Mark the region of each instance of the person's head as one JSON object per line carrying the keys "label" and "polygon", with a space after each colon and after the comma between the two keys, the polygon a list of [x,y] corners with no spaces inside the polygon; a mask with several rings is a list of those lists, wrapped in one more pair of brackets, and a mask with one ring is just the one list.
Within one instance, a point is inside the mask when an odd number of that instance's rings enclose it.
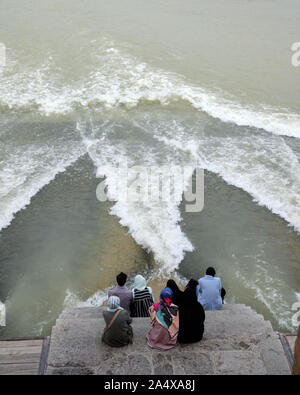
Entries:
{"label": "person's head", "polygon": [[184,296],[189,299],[185,299],[185,303],[192,303],[197,302],[197,298],[196,289],[199,283],[195,279],[191,279],[188,283],[184,291]]}
{"label": "person's head", "polygon": [[127,275],[124,273],[122,272],[116,276],[117,284],[120,286],[124,286],[127,280]]}
{"label": "person's head", "polygon": [[216,274],[216,272],[214,268],[213,267],[209,267],[208,269],[207,267],[206,274],[207,275],[214,277]]}
{"label": "person's head", "polygon": [[142,275],[136,275],[134,280],[134,284],[133,288],[141,291],[145,289],[147,285],[146,280]]}
{"label": "person's head", "polygon": [[186,288],[194,290],[196,290],[196,289],[199,284],[197,280],[193,279],[191,279],[188,283],[186,287]]}
{"label": "person's head", "polygon": [[120,299],[117,295],[113,295],[109,297],[108,302],[108,311],[116,311],[120,306]]}
{"label": "person's head", "polygon": [[160,299],[164,301],[169,306],[171,304],[173,297],[173,291],[168,287],[167,287],[163,289],[160,294]]}
{"label": "person's head", "polygon": [[166,287],[171,289],[173,292],[178,289],[178,287],[175,281],[176,280],[170,279],[167,282]]}

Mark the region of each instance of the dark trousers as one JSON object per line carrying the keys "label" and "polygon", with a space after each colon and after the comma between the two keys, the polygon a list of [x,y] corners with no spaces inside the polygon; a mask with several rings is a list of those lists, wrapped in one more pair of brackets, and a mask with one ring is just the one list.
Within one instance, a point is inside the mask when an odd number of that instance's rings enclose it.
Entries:
{"label": "dark trousers", "polygon": [[221,294],[223,305],[224,303],[224,299],[226,294],[226,290],[223,288],[221,290]]}

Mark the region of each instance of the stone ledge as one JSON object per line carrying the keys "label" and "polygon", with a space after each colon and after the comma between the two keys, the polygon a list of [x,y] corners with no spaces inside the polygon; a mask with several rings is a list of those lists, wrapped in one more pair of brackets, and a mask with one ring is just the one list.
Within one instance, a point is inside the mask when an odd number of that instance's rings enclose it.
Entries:
{"label": "stone ledge", "polygon": [[208,312],[205,327],[205,333],[202,341],[195,344],[179,345],[175,348],[167,351],[153,350],[147,346],[145,337],[150,328],[150,318],[133,319],[134,340],[132,345],[117,349],[106,346],[101,341],[101,336],[105,325],[102,316],[102,308],[90,308],[70,309],[63,312],[52,331],[51,342],[48,362],[47,375],[54,375],[64,374],[69,375],[93,374],[100,375],[106,374],[121,375],[159,375],[190,374],[194,375],[239,374],[251,375],[256,374],[291,374],[277,334],[273,332],[271,325],[251,309],[242,305],[225,305],[223,311]]}

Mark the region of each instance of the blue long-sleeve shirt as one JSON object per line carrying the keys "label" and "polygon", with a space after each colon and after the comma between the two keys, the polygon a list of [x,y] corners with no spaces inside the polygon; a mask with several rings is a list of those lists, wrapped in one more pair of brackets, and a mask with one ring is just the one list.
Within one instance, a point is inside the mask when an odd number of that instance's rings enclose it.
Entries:
{"label": "blue long-sleeve shirt", "polygon": [[222,286],[220,278],[207,275],[204,277],[199,279],[199,284],[196,289],[198,302],[203,306],[204,310],[218,310],[222,308],[222,303],[221,292]]}

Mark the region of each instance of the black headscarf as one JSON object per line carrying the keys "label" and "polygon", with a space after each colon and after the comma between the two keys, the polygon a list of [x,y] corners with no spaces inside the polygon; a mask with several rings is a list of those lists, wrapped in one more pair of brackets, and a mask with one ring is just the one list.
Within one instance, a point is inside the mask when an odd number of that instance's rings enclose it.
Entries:
{"label": "black headscarf", "polygon": [[178,343],[191,343],[200,341],[203,337],[204,329],[205,313],[201,304],[197,300],[196,289],[198,285],[198,281],[191,279],[188,283],[184,291],[181,291],[174,280],[168,280],[167,286],[172,289],[173,293],[173,303],[179,307],[179,319],[180,323],[179,328]]}
{"label": "black headscarf", "polygon": [[193,279],[191,279],[188,283],[183,293],[184,297],[185,298],[183,298],[186,303],[198,303],[197,298],[196,289],[198,285],[198,281]]}
{"label": "black headscarf", "polygon": [[174,280],[171,279],[167,281],[167,287],[171,289],[173,292],[173,298],[172,300],[175,305],[179,305],[181,301],[181,296],[182,298],[183,293],[179,288]]}

